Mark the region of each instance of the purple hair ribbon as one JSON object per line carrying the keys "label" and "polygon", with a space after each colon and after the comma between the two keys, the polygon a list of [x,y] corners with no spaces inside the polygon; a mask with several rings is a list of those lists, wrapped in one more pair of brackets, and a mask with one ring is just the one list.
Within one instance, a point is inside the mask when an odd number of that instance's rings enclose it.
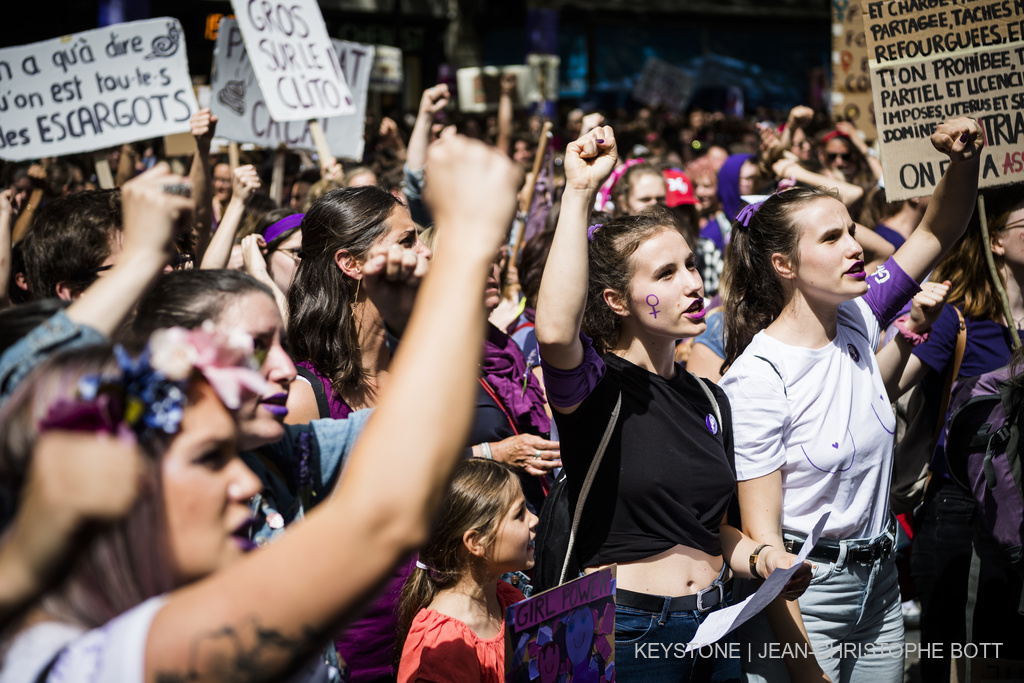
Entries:
{"label": "purple hair ribbon", "polygon": [[587,235],[588,241],[593,241],[594,235],[597,230],[603,226],[603,224],[594,224],[596,225],[589,226],[587,231]]}
{"label": "purple hair ribbon", "polygon": [[263,235],[265,242],[269,244],[273,240],[286,231],[299,226],[304,218],[304,213],[289,215],[266,228]]}
{"label": "purple hair ribbon", "polygon": [[741,209],[736,218],[736,221],[745,227],[749,227],[749,222],[764,202],[762,201],[747,205]]}

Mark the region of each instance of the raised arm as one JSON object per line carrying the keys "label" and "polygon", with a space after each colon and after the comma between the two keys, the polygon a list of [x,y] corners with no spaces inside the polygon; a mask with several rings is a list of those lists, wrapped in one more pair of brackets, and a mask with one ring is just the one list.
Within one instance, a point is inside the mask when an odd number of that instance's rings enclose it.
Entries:
{"label": "raised arm", "polygon": [[944,255],[964,233],[974,210],[977,197],[980,163],[985,144],[978,121],[968,118],[958,118],[939,125],[931,140],[934,147],[949,156],[949,164],[933,193],[931,201],[919,226],[895,254],[894,259],[909,276],[919,283],[932,271]]}
{"label": "raised arm", "polygon": [[139,298],[169,262],[176,226],[190,220],[193,207],[191,199],[167,192],[164,187],[182,184],[186,179],[171,173],[166,163],[162,163],[126,183],[121,189],[123,225],[123,248],[116,264],[105,276],[99,278],[67,309],[66,314],[72,322],[90,327],[108,337],[112,336],[135,306]]}
{"label": "raised arm", "polygon": [[511,156],[511,141],[512,137],[514,109],[513,104],[513,97],[516,91],[517,79],[515,73],[507,73],[500,76],[500,94],[497,117],[497,132],[496,147],[505,154]]}
{"label": "raised arm", "polygon": [[[483,144],[458,137],[431,147],[431,182],[427,193],[438,228],[447,235],[422,285],[403,342],[394,359],[391,380],[348,461],[335,495],[308,515],[305,521],[272,545],[197,584],[173,593],[154,621],[147,640],[146,680],[235,680],[244,665],[258,660],[259,666],[245,670],[249,680],[277,680],[288,665],[334,635],[368,601],[400,560],[425,540],[470,426],[485,319],[481,298],[465,296],[483,289],[491,261],[512,221],[519,172],[508,158]],[[444,317],[446,334],[437,334],[436,321]],[[267,581],[268,576],[289,577],[282,581]]]}
{"label": "raised arm", "polygon": [[8,288],[10,280],[12,245],[12,229],[13,217],[12,190],[8,189],[0,192],[0,309],[6,308],[10,303]]}
{"label": "raised arm", "polygon": [[[912,356],[913,346],[906,335],[899,333],[893,341],[885,345],[876,355],[879,371],[890,400],[895,400],[908,388],[918,381],[924,373],[919,371],[922,365],[918,360],[909,374],[905,371]],[[941,313],[950,289],[950,280],[942,283],[927,282],[922,285],[922,290],[913,297],[910,316],[897,322],[897,326],[903,326],[910,334],[923,335],[928,332]]]}
{"label": "raised arm", "polygon": [[215,133],[218,118],[210,113],[210,109],[202,109],[195,113],[190,120],[191,132],[195,139],[197,149],[193,159],[189,175],[193,188],[193,197],[196,205],[194,223],[197,234],[197,259],[201,260],[210,239],[213,216],[210,153],[212,139]]}
{"label": "raised arm", "polygon": [[588,220],[597,190],[615,167],[617,151],[613,130],[608,125],[595,128],[567,146],[564,163],[566,184],[557,225],[538,296],[536,323],[536,333],[541,355],[547,364],[560,369],[577,368],[583,360],[583,347],[579,337],[587,296],[588,268]]}
{"label": "raised arm", "polygon": [[232,196],[225,210],[217,230],[210,241],[201,261],[201,269],[221,269],[227,266],[237,230],[240,226],[245,207],[261,184],[258,174],[252,164],[237,167],[232,173]]}
{"label": "raised arm", "polygon": [[863,197],[865,191],[859,186],[832,178],[823,174],[816,173],[805,168],[800,164],[799,160],[792,152],[786,151],[779,160],[772,165],[772,170],[779,179],[790,178],[804,184],[837,190],[844,205],[849,206]]}
{"label": "raised arm", "polygon": [[440,84],[425,90],[422,95],[417,117],[412,131],[407,149],[406,164],[409,169],[415,171],[425,168],[427,159],[427,149],[430,143],[431,128],[438,113],[443,111],[449,100],[449,93],[447,85]]}

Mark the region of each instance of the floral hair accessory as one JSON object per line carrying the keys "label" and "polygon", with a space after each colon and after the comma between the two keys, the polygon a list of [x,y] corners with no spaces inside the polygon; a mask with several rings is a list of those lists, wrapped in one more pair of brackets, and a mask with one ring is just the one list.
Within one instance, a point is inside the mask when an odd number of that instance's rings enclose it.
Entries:
{"label": "floral hair accessory", "polygon": [[133,358],[120,344],[113,347],[119,373],[86,375],[79,380],[76,398],[56,400],[40,423],[40,431],[58,429],[107,433],[125,438],[155,433],[174,434],[179,430],[187,398],[185,389],[193,371],[199,370],[228,409],[238,409],[244,389],[260,394],[265,393],[268,387],[266,380],[252,367],[252,338],[243,332],[218,330],[209,322],[197,330],[171,328],[155,332],[141,355]]}
{"label": "floral hair accessory", "polygon": [[736,221],[745,227],[749,227],[749,223],[750,221],[764,202],[762,201],[747,205],[741,209],[736,218]]}

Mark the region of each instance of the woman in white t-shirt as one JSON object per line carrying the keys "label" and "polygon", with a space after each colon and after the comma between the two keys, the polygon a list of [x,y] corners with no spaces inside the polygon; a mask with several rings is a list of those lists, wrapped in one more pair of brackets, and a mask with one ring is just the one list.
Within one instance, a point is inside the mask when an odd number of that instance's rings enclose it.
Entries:
{"label": "woman in white t-shirt", "polygon": [[[940,124],[931,142],[950,159],[921,227],[895,255],[868,279],[850,215],[840,201],[821,189],[800,188],[784,191],[742,212],[735,225],[726,270],[731,289],[726,311],[727,371],[720,384],[733,406],[738,491],[744,530],[758,542],[796,552],[822,514],[831,514],[810,557],[815,566],[812,586],[798,602],[775,601],[767,613],[778,642],[802,645],[785,661],[793,679],[847,681],[902,681],[903,630],[888,502],[894,422],[888,396],[912,348],[938,314],[949,283],[928,285],[917,297],[913,315],[897,324],[903,334],[875,357],[881,329],[919,290],[918,285],[965,230],[976,199],[982,141],[978,124],[969,118]],[[751,670],[770,663],[770,657],[754,657]],[[816,657],[809,656],[808,639]]]}
{"label": "woman in white t-shirt", "polygon": [[[28,476],[35,439],[47,430],[98,432],[137,442],[148,458],[142,493],[136,507],[120,522],[98,529],[60,580],[5,635],[0,681],[141,682],[191,680],[317,680],[301,666],[368,601],[397,563],[428,537],[433,517],[469,429],[485,315],[482,306],[449,306],[466,292],[480,291],[514,212],[519,172],[505,156],[477,142],[456,138],[432,146],[429,197],[437,224],[452,240],[418,291],[416,306],[393,364],[392,383],[353,449],[332,496],[273,544],[256,551],[246,533],[255,521],[246,502],[259,490],[259,480],[241,461],[235,448],[239,424],[226,405],[243,413],[265,390],[260,374],[252,370],[252,340],[239,334],[175,328],[151,339],[148,353],[134,359],[121,349],[101,346],[56,354],[24,381],[0,410],[0,467],[5,483],[15,487]],[[381,296],[405,296],[427,266],[412,251],[373,252],[364,267],[364,286]],[[436,335],[433,323],[443,314],[450,337]]]}

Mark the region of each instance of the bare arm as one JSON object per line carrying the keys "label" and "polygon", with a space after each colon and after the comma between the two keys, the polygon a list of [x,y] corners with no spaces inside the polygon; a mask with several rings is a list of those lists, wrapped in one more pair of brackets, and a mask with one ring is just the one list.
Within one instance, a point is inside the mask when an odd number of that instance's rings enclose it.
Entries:
{"label": "bare arm", "polygon": [[[892,401],[902,394],[900,387],[904,382],[905,369],[912,354],[912,345],[901,333],[892,342],[887,344],[876,354],[879,371],[889,397]],[[950,288],[950,281],[940,283],[928,282],[923,285],[922,290],[914,297],[910,316],[906,323],[907,328],[914,333],[925,334],[940,315]]]}
{"label": "bare arm", "polygon": [[135,306],[139,298],[162,271],[170,258],[172,242],[178,222],[190,220],[193,205],[190,199],[162,191],[164,185],[183,183],[185,178],[170,173],[168,164],[162,163],[128,182],[121,188],[124,241],[122,251],[116,264],[105,276],[99,278],[67,309],[66,314],[73,322],[89,326],[108,337],[112,335]]}
{"label": "bare arm", "polygon": [[855,238],[864,250],[865,254],[865,268],[869,273],[882,264],[895,252],[892,245],[873,230],[857,223],[856,227]]}
{"label": "bare arm", "polygon": [[449,93],[447,85],[440,84],[424,91],[422,95],[417,118],[412,131],[406,153],[406,164],[410,170],[420,170],[426,166],[427,156],[427,149],[430,143],[431,128],[438,112],[442,111],[449,101]]}
{"label": "bare arm", "polygon": [[496,147],[505,154],[511,156],[511,143],[513,124],[513,96],[515,92],[517,79],[515,74],[509,73],[501,76],[500,84],[501,90],[498,107],[497,120],[497,132]]}
{"label": "bare arm", "polygon": [[258,234],[251,234],[243,238],[241,244],[243,263],[243,270],[251,275],[269,288],[274,296],[275,301],[286,327],[289,319],[289,311],[287,298],[268,272],[266,259],[262,251],[266,246],[263,236]]}
{"label": "bare arm", "polygon": [[782,158],[773,164],[772,169],[778,178],[792,178],[801,183],[835,190],[839,193],[841,201],[848,207],[863,197],[864,190],[859,186],[832,178],[823,174],[815,173],[804,168],[796,157],[790,152],[785,152]]}
{"label": "bare arm", "polygon": [[[513,216],[518,171],[506,157],[480,143],[458,138],[435,145],[430,154],[432,177],[428,195],[438,228],[451,236],[436,256],[422,287],[402,345],[394,359],[392,377],[375,412],[353,450],[334,495],[281,540],[198,583],[173,593],[150,627],[145,660],[146,680],[155,682],[189,676],[197,680],[227,680],[237,676],[239,666],[258,654],[259,666],[249,670],[253,680],[276,680],[288,664],[328,639],[369,600],[402,557],[426,540],[452,470],[461,457],[472,416],[485,315],[482,305],[450,306],[450,302],[483,288],[492,259]],[[438,317],[444,317],[447,334],[436,334]],[[288,581],[267,582],[267,576],[288,576]]]}
{"label": "bare arm", "polygon": [[974,119],[960,118],[940,124],[931,138],[933,146],[950,157],[950,163],[932,195],[932,199],[920,224],[893,257],[907,274],[917,282],[922,282],[965,231],[974,209],[977,196],[980,164],[984,142],[979,125]]}
{"label": "bare arm", "polygon": [[261,185],[258,175],[253,165],[245,165],[235,169],[232,174],[232,195],[219,225],[202,257],[201,269],[221,269],[227,267],[236,233],[241,224],[245,206]]}
{"label": "bare arm", "polygon": [[[767,544],[775,548],[783,548],[782,525],[782,482],[781,469],[758,478],[737,482],[737,489],[744,532],[758,544]],[[765,611],[777,642],[795,647],[786,648],[785,652],[811,652],[812,648],[802,619],[797,601],[790,601],[780,595]],[[787,654],[786,665],[793,680],[829,680],[813,657],[794,657]]]}
{"label": "bare arm", "polygon": [[0,193],[0,310],[10,305],[8,286],[10,281],[11,265],[13,207],[12,202],[12,190],[8,189]]}
{"label": "bare arm", "polygon": [[196,206],[194,220],[197,237],[197,251],[196,258],[201,261],[209,243],[213,217],[213,201],[210,158],[211,142],[215,132],[218,119],[207,109],[203,109],[193,114],[190,122],[197,149],[193,159],[189,175],[193,188],[193,196]]}
{"label": "bare arm", "polygon": [[847,121],[843,121],[836,124],[836,129],[845,135],[858,150],[865,159],[870,169],[875,180],[877,180],[882,177],[883,171],[881,163],[861,137],[853,124]]}
{"label": "bare arm", "polygon": [[[617,156],[614,134],[609,126],[594,129],[568,145],[565,156],[566,184],[556,230],[538,294],[536,332],[541,355],[549,365],[563,369],[571,369],[579,366],[583,359],[583,348],[579,335],[587,296],[588,262],[587,222],[597,189],[614,168]],[[554,408],[563,412],[572,412],[573,407],[562,406]]]}

